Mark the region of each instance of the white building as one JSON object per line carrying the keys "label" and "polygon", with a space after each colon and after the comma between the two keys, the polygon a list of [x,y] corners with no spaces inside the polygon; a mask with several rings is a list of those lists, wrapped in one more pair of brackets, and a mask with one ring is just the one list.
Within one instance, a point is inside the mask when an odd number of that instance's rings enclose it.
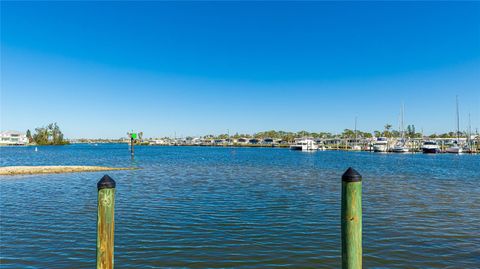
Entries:
{"label": "white building", "polygon": [[0,132],[0,145],[25,145],[28,143],[28,139],[24,133],[8,130],[10,131],[4,131]]}
{"label": "white building", "polygon": [[173,143],[168,139],[153,139],[148,141],[150,145],[170,145]]}

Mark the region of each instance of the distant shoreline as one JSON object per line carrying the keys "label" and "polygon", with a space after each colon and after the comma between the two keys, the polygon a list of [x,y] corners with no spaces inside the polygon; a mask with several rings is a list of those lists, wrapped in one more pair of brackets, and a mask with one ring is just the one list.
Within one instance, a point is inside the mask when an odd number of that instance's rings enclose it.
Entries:
{"label": "distant shoreline", "polygon": [[[198,147],[229,148],[266,148],[289,149],[292,144],[291,143],[273,144],[268,144],[260,143],[256,144],[244,143],[228,143],[188,144],[183,143],[175,144],[160,144],[140,143],[136,143],[135,147],[141,146],[146,147]],[[360,149],[353,149],[352,146],[344,142],[337,144],[330,144],[321,146],[318,150],[335,151],[360,152],[374,152],[373,144],[359,143]],[[130,147],[129,143],[121,142],[98,142],[96,143],[71,143],[64,146],[83,145],[88,145],[95,146],[109,144],[122,144]],[[415,144],[410,147],[408,152],[403,153],[421,153],[422,151],[421,147],[423,139],[415,139]],[[477,154],[480,150],[480,145],[474,145],[473,150],[468,152],[464,151],[465,154]],[[5,145],[1,147],[37,147],[36,145]],[[445,153],[446,145],[440,143],[440,153]],[[391,153],[393,148],[393,144],[384,152]],[[46,147],[53,145],[43,145],[38,147]],[[131,168],[125,168],[121,170],[126,170]]]}
{"label": "distant shoreline", "polygon": [[0,167],[0,175],[22,175],[45,174],[72,173],[75,172],[93,172],[104,171],[127,170],[135,170],[139,168],[114,167],[96,166],[7,166],[5,167]]}

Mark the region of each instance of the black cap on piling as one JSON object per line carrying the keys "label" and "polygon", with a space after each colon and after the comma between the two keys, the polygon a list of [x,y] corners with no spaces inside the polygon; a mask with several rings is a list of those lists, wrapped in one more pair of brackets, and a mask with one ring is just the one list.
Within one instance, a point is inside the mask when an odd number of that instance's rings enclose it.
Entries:
{"label": "black cap on piling", "polygon": [[362,177],[356,170],[351,167],[349,167],[344,173],[342,176],[342,181],[345,182],[360,182],[362,181]]}
{"label": "black cap on piling", "polygon": [[112,178],[107,175],[104,175],[101,179],[97,184],[97,188],[98,190],[106,188],[115,188],[116,184],[116,183]]}

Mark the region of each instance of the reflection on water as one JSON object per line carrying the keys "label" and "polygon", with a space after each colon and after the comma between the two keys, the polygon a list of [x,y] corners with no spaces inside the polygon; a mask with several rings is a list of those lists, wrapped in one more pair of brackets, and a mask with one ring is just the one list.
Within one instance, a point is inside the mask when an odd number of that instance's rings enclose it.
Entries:
{"label": "reflection on water", "polygon": [[[136,158],[132,162],[127,145],[100,145],[77,145],[58,147],[39,147],[36,153],[32,147],[0,148],[0,165],[89,165],[140,166],[141,170],[108,172],[117,182],[115,257],[116,268],[225,268],[269,268],[274,267],[303,268],[313,267],[338,268],[340,264],[340,175],[349,166],[353,166],[364,175],[363,191],[364,219],[364,268],[476,268],[480,261],[480,191],[479,156],[464,155],[378,154],[362,152],[317,152],[312,154],[272,148],[136,147]],[[96,183],[104,173],[78,173],[70,174],[0,177],[1,268],[92,268],[95,263],[96,215]]]}

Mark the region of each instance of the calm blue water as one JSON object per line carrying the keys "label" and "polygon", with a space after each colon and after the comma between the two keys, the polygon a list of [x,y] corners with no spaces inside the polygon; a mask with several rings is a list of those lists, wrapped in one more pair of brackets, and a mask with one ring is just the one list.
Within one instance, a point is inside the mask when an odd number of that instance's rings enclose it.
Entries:
{"label": "calm blue water", "polygon": [[[340,226],[340,176],[351,165],[363,175],[363,247],[365,268],[478,268],[480,261],[480,156],[463,155],[383,154],[360,152],[339,152],[331,151],[308,153],[271,148],[146,147],[136,147],[136,159],[132,162],[126,145],[77,145],[58,147],[40,147],[36,153],[33,147],[0,147],[0,165],[81,165],[136,166],[142,170],[107,172],[117,183],[115,246],[115,268],[314,268],[339,268],[341,263]],[[0,177],[0,247],[0,268],[91,268],[95,267],[97,182],[106,172]]]}

